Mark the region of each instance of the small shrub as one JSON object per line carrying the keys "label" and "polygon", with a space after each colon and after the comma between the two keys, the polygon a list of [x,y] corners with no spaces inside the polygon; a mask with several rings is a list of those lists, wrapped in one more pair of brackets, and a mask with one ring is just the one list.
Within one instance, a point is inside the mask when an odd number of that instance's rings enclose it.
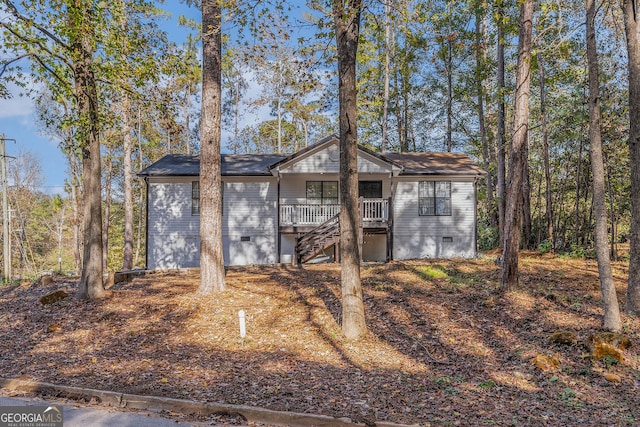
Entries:
{"label": "small shrub", "polygon": [[478,227],[478,249],[481,251],[485,251],[493,249],[499,246],[499,231],[497,227],[493,227],[479,222]]}
{"label": "small shrub", "polygon": [[545,240],[539,244],[538,248],[538,252],[543,253],[547,253],[551,251],[552,247],[552,242],[548,241],[549,240]]}

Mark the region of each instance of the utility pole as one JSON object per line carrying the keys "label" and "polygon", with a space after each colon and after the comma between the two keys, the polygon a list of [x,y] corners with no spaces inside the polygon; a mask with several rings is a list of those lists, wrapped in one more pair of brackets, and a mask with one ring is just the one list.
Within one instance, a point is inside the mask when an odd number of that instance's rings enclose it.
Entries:
{"label": "utility pole", "polygon": [[5,141],[11,141],[16,142],[15,139],[4,138],[4,134],[0,134],[0,163],[2,186],[3,238],[3,255],[4,277],[3,281],[6,283],[10,281],[12,273],[11,270],[11,253],[9,227],[9,214],[7,192],[8,188],[6,170],[6,152]]}

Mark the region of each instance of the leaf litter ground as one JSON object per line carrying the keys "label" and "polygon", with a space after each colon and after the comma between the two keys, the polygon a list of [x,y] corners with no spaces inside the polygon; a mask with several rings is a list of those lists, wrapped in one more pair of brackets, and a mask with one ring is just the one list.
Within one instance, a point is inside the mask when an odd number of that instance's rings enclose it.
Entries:
{"label": "leaf litter ground", "polygon": [[[82,302],[70,298],[43,307],[37,299],[57,289],[75,293],[76,283],[60,277],[48,286],[0,286],[1,376],[138,394],[258,406],[271,409],[347,417],[367,425],[376,420],[425,425],[524,425],[563,426],[638,425],[640,421],[639,320],[625,317],[625,333],[633,343],[620,363],[612,359],[594,360],[582,344],[586,338],[600,329],[602,311],[596,262],[528,253],[521,257],[520,290],[503,295],[498,292],[500,272],[490,255],[476,260],[407,261],[362,266],[362,278],[369,335],[355,343],[344,340],[340,331],[340,267],[334,264],[230,268],[225,292],[204,297],[196,294],[200,276],[192,272],[153,273],[113,287],[102,301]],[[628,263],[613,264],[619,300],[623,306]],[[540,354],[555,357],[560,363],[557,369],[543,373],[531,361]],[[572,345],[554,344],[548,337],[558,330],[574,332],[579,341]],[[246,311],[247,333],[244,340],[239,337],[238,310]],[[616,374],[620,382],[606,380],[607,374]]]}

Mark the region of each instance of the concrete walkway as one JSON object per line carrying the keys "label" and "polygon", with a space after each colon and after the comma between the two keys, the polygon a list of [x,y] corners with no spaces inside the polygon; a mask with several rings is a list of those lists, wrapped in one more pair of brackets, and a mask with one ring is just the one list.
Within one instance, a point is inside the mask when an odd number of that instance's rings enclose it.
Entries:
{"label": "concrete walkway", "polygon": [[[122,412],[115,409],[97,409],[66,404],[63,404],[63,423],[64,427],[179,427],[199,427],[221,425],[223,424],[184,422],[178,422],[174,420],[162,418],[156,414],[135,412]],[[59,402],[44,400],[36,398],[16,398],[0,397],[0,406],[30,406],[61,405]]]}

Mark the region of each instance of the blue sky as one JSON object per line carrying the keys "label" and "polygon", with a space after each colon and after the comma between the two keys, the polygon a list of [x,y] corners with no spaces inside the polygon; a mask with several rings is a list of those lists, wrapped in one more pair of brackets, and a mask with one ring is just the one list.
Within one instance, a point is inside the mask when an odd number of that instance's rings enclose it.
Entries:
{"label": "blue sky", "polygon": [[[41,190],[47,193],[64,193],[63,187],[67,176],[67,167],[66,158],[58,146],[59,141],[40,130],[34,114],[34,105],[29,98],[19,96],[19,90],[14,87],[12,91],[15,97],[9,99],[0,99],[0,134],[4,132],[5,138],[15,139],[16,143],[7,143],[7,154],[11,156],[17,156],[20,151],[27,151],[39,158],[42,166],[44,182]],[[161,28],[167,32],[170,40],[178,44],[184,43],[190,30],[178,25],[179,16],[185,16],[199,22],[201,18],[199,9],[191,6],[186,5],[184,1],[169,0],[159,4],[160,8],[171,14],[160,22]],[[250,111],[243,115],[243,124],[256,123],[269,118],[269,106],[264,107]],[[247,100],[256,97],[261,90],[250,72],[247,76],[249,85],[246,95]],[[308,10],[301,5],[290,13],[299,16],[302,12]],[[223,147],[226,140],[230,137],[227,132],[223,132]],[[231,34],[235,33],[237,29],[231,28]],[[307,31],[298,26],[298,31]],[[194,109],[200,106],[194,105]]]}
{"label": "blue sky", "polygon": [[[7,141],[7,156],[17,156],[20,151],[27,151],[32,153],[41,161],[44,183],[41,190],[47,193],[64,193],[63,188],[67,172],[66,158],[58,146],[58,141],[45,134],[39,129],[35,118],[33,102],[27,97],[19,97],[19,89],[12,87],[13,99],[0,99],[0,134],[4,134],[5,138],[15,139],[16,143]],[[181,14],[199,21],[200,15],[198,8],[189,7],[182,2],[171,0],[160,6],[171,13],[171,17],[164,20],[161,27],[168,33],[171,40],[180,43],[186,40],[186,30],[178,25],[177,19]]]}

